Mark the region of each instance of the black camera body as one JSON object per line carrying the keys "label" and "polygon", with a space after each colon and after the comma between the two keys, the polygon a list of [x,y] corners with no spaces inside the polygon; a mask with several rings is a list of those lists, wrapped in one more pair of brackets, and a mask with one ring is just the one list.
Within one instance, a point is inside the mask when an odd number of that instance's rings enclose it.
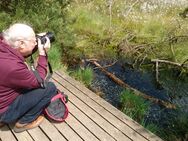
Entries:
{"label": "black camera body", "polygon": [[[54,42],[55,41],[55,37],[53,33],[52,32],[48,32],[44,35],[40,36],[41,35],[36,35],[36,40],[40,39],[41,40],[41,44],[45,44],[46,42],[46,37],[48,37],[50,41],[50,43]],[[38,43],[33,50],[32,53],[32,54],[35,53],[38,49]]]}
{"label": "black camera body", "polygon": [[46,34],[42,36],[38,35],[36,35],[36,39],[40,39],[41,40],[41,44],[45,44],[46,42],[46,37],[48,37],[51,43],[55,41],[55,38],[53,33],[51,32],[47,32]]}

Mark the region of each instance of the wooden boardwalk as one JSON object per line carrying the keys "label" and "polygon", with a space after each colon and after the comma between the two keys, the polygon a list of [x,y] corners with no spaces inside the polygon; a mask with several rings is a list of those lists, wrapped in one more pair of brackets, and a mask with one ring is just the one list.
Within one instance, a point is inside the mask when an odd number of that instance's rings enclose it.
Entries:
{"label": "wooden boardwalk", "polygon": [[90,141],[126,141],[161,141],[163,140],[145,129],[140,125],[127,116],[104,100],[85,87],[77,81],[74,80],[74,79],[62,72],[54,72],[52,81],[55,82],[56,86],[66,94],[69,96],[69,100],[68,105],[70,112],[68,117],[65,122],[61,123],[52,123],[45,119],[43,123],[39,127],[20,133],[14,133],[12,129],[13,125],[8,125],[1,128],[0,133],[0,141],[62,141],[83,141],[81,140]]}

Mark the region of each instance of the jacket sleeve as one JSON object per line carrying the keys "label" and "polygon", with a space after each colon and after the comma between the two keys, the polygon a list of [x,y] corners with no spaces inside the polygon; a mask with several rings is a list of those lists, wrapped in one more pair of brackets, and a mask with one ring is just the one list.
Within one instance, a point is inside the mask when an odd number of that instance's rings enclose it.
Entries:
{"label": "jacket sleeve", "polygon": [[[8,83],[9,87],[15,88],[18,89],[27,89],[36,88],[40,87],[40,85],[37,80],[33,72],[28,69],[25,63],[21,62],[17,62],[16,67],[10,69],[8,76]],[[41,78],[44,80],[47,73],[47,58],[44,56],[39,56],[38,63],[38,64],[36,68]]]}

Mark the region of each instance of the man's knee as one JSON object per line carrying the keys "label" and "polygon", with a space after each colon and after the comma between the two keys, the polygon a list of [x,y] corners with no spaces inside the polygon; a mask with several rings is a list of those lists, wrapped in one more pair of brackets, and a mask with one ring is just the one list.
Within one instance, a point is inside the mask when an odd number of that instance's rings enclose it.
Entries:
{"label": "man's knee", "polygon": [[48,82],[47,87],[52,90],[53,90],[57,89],[54,83],[52,82]]}
{"label": "man's knee", "polygon": [[52,82],[48,82],[47,86],[46,90],[47,88],[47,92],[45,93],[48,93],[50,95],[55,95],[57,93],[57,89],[54,83]]}

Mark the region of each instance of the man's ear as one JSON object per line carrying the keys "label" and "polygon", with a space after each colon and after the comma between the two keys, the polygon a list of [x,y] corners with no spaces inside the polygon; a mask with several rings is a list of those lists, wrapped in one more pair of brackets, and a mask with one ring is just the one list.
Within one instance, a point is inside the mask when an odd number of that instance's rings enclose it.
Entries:
{"label": "man's ear", "polygon": [[18,41],[18,45],[21,49],[25,48],[25,44],[24,41],[20,40]]}
{"label": "man's ear", "polygon": [[19,40],[15,42],[15,45],[18,51],[21,52],[22,52],[23,48],[24,50],[25,45],[24,41],[20,40]]}

